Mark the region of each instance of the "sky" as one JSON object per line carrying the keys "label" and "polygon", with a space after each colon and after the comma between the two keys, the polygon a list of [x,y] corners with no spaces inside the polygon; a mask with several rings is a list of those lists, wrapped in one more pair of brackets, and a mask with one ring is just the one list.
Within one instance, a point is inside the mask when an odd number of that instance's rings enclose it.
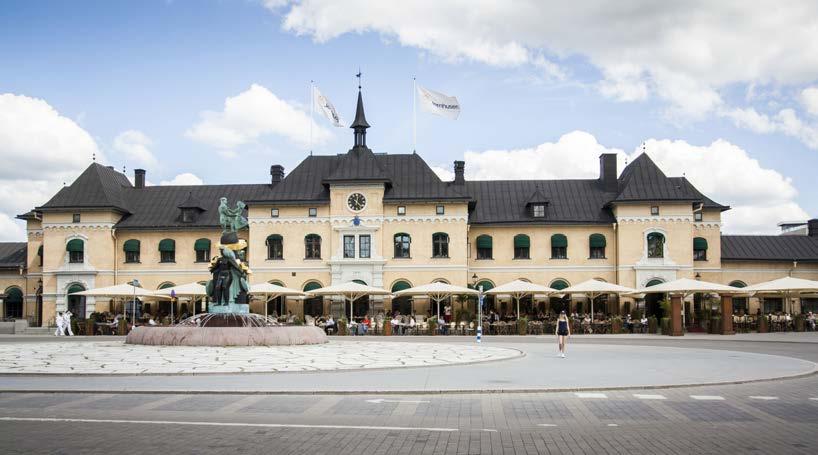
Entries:
{"label": "sky", "polygon": [[[25,240],[24,224],[13,217],[46,202],[62,185],[69,184],[94,160],[131,174],[134,168],[146,168],[149,185],[268,182],[270,164],[292,169],[308,154],[342,154],[352,146],[352,130],[336,127],[318,114],[310,116],[310,80],[334,104],[346,126],[353,119],[360,69],[369,130],[367,144],[378,153],[418,153],[444,178],[451,178],[453,160],[465,159],[467,179],[596,178],[599,153],[619,153],[619,169],[646,151],[668,176],[685,176],[713,200],[732,207],[723,217],[723,233],[775,234],[778,222],[818,217],[815,179],[818,169],[818,3],[811,1],[702,1],[658,2],[642,0],[564,2],[465,0],[370,1],[286,0],[7,1],[0,3],[0,165],[0,241]],[[417,143],[413,143],[413,76],[419,85],[457,98],[462,108],[458,120],[452,120],[417,110]]]}

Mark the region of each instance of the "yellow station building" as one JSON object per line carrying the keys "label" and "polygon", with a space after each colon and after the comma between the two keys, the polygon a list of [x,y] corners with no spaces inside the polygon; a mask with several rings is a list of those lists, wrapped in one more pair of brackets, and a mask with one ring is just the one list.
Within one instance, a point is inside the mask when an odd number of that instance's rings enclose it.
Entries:
{"label": "yellow station building", "polygon": [[[599,178],[582,180],[521,180],[473,181],[464,179],[465,162],[454,162],[454,181],[441,181],[419,154],[378,154],[366,145],[367,122],[359,92],[352,149],[333,156],[308,156],[287,175],[281,165],[271,166],[271,180],[267,183],[189,186],[145,186],[146,171],[135,169],[134,184],[115,169],[94,163],[48,201],[19,217],[27,222],[27,243],[0,243],[0,316],[27,319],[36,326],[53,323],[56,312],[71,309],[79,318],[112,308],[109,300],[69,296],[71,292],[139,280],[145,288],[154,289],[208,279],[208,264],[220,237],[217,208],[221,197],[245,202],[249,227],[239,235],[249,243],[246,257],[252,270],[251,283],[266,281],[306,290],[352,280],[392,290],[439,281],[460,285],[471,284],[474,275],[486,289],[519,278],[559,289],[594,277],[636,288],[684,277],[741,286],[786,276],[818,280],[818,220],[809,221],[794,235],[762,236],[722,235],[721,215],[730,208],[710,199],[683,177],[669,177],[644,153],[618,173],[615,154],[601,154]],[[343,304],[320,298],[269,302],[269,312],[291,311],[295,315],[341,313]],[[363,311],[428,312],[428,300],[373,299]],[[751,313],[781,310],[781,299],[735,298],[735,308]],[[608,303],[607,312],[626,312],[634,302],[624,299]],[[803,311],[818,309],[818,299],[804,299],[796,308]],[[533,311],[548,310],[550,301],[524,302]],[[506,300],[489,302],[499,311],[512,311]],[[656,299],[647,298],[646,311],[656,311]],[[252,303],[252,311],[264,312],[263,301]]]}

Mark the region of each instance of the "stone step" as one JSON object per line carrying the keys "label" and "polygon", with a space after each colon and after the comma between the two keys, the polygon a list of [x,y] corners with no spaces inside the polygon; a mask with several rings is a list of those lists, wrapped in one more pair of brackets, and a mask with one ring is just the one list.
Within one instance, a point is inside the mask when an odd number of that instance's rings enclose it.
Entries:
{"label": "stone step", "polygon": [[26,335],[45,335],[53,333],[55,329],[47,327],[27,327],[22,333]]}

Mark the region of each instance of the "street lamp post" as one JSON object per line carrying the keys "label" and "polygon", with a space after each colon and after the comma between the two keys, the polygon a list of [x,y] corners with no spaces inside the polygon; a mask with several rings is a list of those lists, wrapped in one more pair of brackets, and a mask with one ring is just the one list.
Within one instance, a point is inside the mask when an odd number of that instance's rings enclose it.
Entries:
{"label": "street lamp post", "polygon": [[140,287],[140,283],[137,279],[133,279],[129,284],[134,287],[133,293],[132,306],[132,328],[135,328],[136,324],[136,287]]}
{"label": "street lamp post", "polygon": [[478,300],[477,304],[478,308],[478,323],[476,331],[476,341],[478,344],[481,343],[482,333],[482,318],[483,294],[483,290],[482,286],[477,286],[478,278],[475,273],[472,277],[473,284],[478,292]]}

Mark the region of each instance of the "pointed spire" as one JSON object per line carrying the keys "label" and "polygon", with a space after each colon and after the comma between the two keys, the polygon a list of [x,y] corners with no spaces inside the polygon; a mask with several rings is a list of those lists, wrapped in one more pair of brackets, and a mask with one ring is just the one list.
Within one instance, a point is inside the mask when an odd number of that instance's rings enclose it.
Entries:
{"label": "pointed spire", "polygon": [[366,129],[370,127],[365,117],[364,109],[361,90],[359,89],[356,112],[355,118],[351,126],[354,131],[354,146],[366,146],[365,135],[366,137]]}

